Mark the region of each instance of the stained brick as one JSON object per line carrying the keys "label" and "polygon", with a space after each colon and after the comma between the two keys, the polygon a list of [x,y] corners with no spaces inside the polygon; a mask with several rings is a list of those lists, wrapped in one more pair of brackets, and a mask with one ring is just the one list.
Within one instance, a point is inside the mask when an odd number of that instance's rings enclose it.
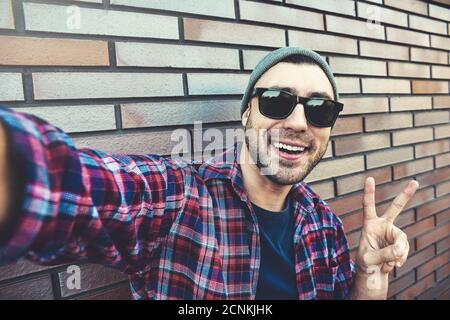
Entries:
{"label": "stained brick", "polygon": [[379,149],[386,148],[390,146],[390,137],[388,133],[377,133],[375,134],[367,134],[360,136],[354,136],[348,137],[336,138],[334,142],[335,146],[335,152],[337,156],[348,154],[366,151]]}
{"label": "stained brick", "polygon": [[379,6],[359,2],[357,3],[358,9],[358,17],[374,20],[374,16],[379,17],[380,22],[402,26],[407,28],[408,23],[407,14],[403,13],[399,11]]}
{"label": "stained brick", "polygon": [[240,20],[265,22],[275,24],[320,30],[324,30],[324,24],[323,15],[319,13],[286,7],[277,5],[273,5],[253,2],[244,1],[240,0],[239,3]]}
{"label": "stained brick", "polygon": [[349,38],[332,35],[323,34],[319,33],[313,33],[301,31],[288,30],[289,42],[290,46],[300,46],[309,48],[316,51],[323,52],[337,52],[345,54],[352,54],[356,55],[358,50],[357,47],[357,40]]}
{"label": "stained brick", "polygon": [[384,97],[354,97],[350,98],[343,98],[339,100],[344,104],[344,110],[339,115],[359,114],[376,113],[387,112],[389,109],[389,105],[388,98]]}
{"label": "stained brick", "polygon": [[79,8],[79,11],[81,19],[79,25],[68,23],[68,19],[67,6],[39,4],[35,3],[24,3],[24,10],[26,30],[37,31],[100,35],[158,38],[175,39],[179,39],[178,25],[178,21],[177,17],[120,11],[85,8]]}
{"label": "stained brick", "polygon": [[378,75],[380,76],[387,75],[386,64],[384,61],[375,60],[367,59],[360,59],[341,57],[329,57],[329,63],[334,73],[350,74],[373,75]]}
{"label": "stained brick", "polygon": [[362,156],[354,156],[352,157],[342,158],[321,162],[315,167],[307,177],[306,182],[311,182],[315,181],[343,175],[351,173],[358,172],[364,170],[364,162]]}
{"label": "stained brick", "polygon": [[243,24],[204,20],[188,18],[183,18],[184,28],[184,36],[186,40],[203,41],[252,45],[256,45],[276,47],[281,47],[285,45],[285,32],[281,29]]}
{"label": "stained brick", "polygon": [[365,179],[368,177],[373,177],[377,185],[387,182],[391,181],[391,172],[390,168],[379,168],[381,169],[370,170],[357,174],[353,174],[349,176],[340,178],[337,179],[337,191],[338,195],[341,195],[355,191],[363,190],[364,186]]}
{"label": "stained brick", "polygon": [[188,0],[178,1],[156,0],[149,1],[135,0],[111,0],[111,5],[121,5],[142,8],[146,8],[163,10],[187,13],[221,17],[230,18],[235,18],[234,1],[232,0],[212,0],[204,1]]}
{"label": "stained brick", "polygon": [[386,36],[388,41],[403,43],[414,45],[419,45],[429,47],[430,45],[429,39],[429,35],[424,33],[408,30],[391,27],[386,27]]}
{"label": "stained brick", "polygon": [[450,119],[449,115],[450,115],[448,111],[432,111],[428,112],[424,112],[416,113],[414,116],[414,122],[415,126],[421,126],[437,124],[444,123],[449,123]]}
{"label": "stained brick", "polygon": [[24,95],[22,81],[22,77],[20,73],[0,73],[0,101],[15,101],[24,100]]}
{"label": "stained brick", "polygon": [[402,96],[400,97],[391,97],[390,100],[391,107],[391,111],[400,111],[415,110],[432,109],[432,101],[431,97],[423,96]]}
{"label": "stained brick", "polygon": [[364,78],[362,80],[362,93],[377,93],[381,94],[381,93],[385,94],[390,93],[396,94],[405,93],[411,93],[410,85],[410,81],[401,79]]}
{"label": "stained brick", "polygon": [[202,121],[202,123],[215,122],[221,122],[236,121],[240,120],[240,101],[236,100],[208,100],[204,101],[192,101],[170,102],[141,103],[133,104],[123,104],[121,107],[122,128],[154,127],[159,126],[174,125],[191,124],[195,121]]}
{"label": "stained brick", "polygon": [[367,168],[370,169],[396,163],[414,159],[413,158],[413,147],[401,147],[389,150],[376,151],[369,154],[367,154]]}
{"label": "stained brick", "polygon": [[393,146],[396,146],[421,142],[433,140],[433,128],[422,128],[418,129],[410,129],[399,131],[393,132]]}
{"label": "stained brick", "polygon": [[403,128],[412,127],[413,124],[412,119],[412,115],[409,113],[393,113],[395,114],[371,115],[365,117],[365,128],[368,132],[372,131],[376,131],[392,129],[398,129]]}
{"label": "stained brick", "polygon": [[360,54],[363,56],[376,57],[388,59],[405,60],[409,60],[409,47],[405,46],[390,44],[379,42],[368,41],[360,40]]}
{"label": "stained brick", "polygon": [[392,62],[388,62],[388,68],[390,77],[391,76],[403,77],[407,77],[430,78],[430,67],[426,65],[418,64],[406,63]]}
{"label": "stained brick", "polygon": [[35,107],[17,108],[16,110],[37,116],[44,119],[68,133],[79,132],[84,132],[116,129],[114,105],[85,105],[83,106],[63,106],[41,107]]}
{"label": "stained brick", "polygon": [[348,117],[344,118],[338,118],[338,119],[335,124],[331,133],[332,136],[337,136],[342,135],[362,132],[363,128],[362,118],[360,117]]}
{"label": "stained brick", "polygon": [[239,69],[239,55],[237,50],[233,49],[216,48],[210,47],[182,45],[140,43],[127,42],[117,42],[116,46],[117,66],[124,66],[159,67],[186,68],[206,68],[229,69]]}
{"label": "stained brick", "polygon": [[415,94],[420,94],[441,93],[448,93],[449,89],[447,81],[434,81],[416,80],[412,80],[412,93]]}
{"label": "stained brick", "polygon": [[0,57],[0,65],[37,65],[60,66],[109,66],[108,47],[107,42],[103,41],[78,40],[70,39],[53,39],[30,37],[0,36],[0,50],[2,54]]}
{"label": "stained brick", "polygon": [[431,170],[433,169],[433,158],[426,158],[422,159],[409,162],[396,165],[393,168],[394,179],[398,179],[403,178],[409,176],[415,175],[415,174]]}
{"label": "stained brick", "polygon": [[286,0],[286,3],[291,4],[300,5],[300,6],[313,8],[334,13],[338,13],[350,15],[354,16],[355,12],[354,1],[346,0],[342,0],[338,2],[331,0],[323,0],[319,1],[313,0]]}
{"label": "stained brick", "polygon": [[33,73],[33,79],[35,98],[39,100],[64,99],[104,98],[125,97],[179,96],[183,96],[183,87],[181,74],[122,73],[78,72],[62,72],[58,73]]}
{"label": "stained brick", "polygon": [[411,61],[426,62],[433,63],[446,64],[448,59],[447,56],[446,52],[430,49],[418,48],[412,47],[411,50]]}
{"label": "stained brick", "polygon": [[413,29],[435,33],[438,33],[446,35],[447,33],[447,27],[446,23],[427,18],[419,16],[414,15],[410,15],[409,18],[409,27]]}
{"label": "stained brick", "polygon": [[326,29],[329,31],[347,34],[357,36],[370,38],[381,39],[385,39],[384,30],[384,26],[378,25],[374,26],[368,22],[359,21],[341,17],[326,15]]}
{"label": "stained brick", "polygon": [[12,8],[12,0],[2,0],[4,1],[0,1],[0,29],[14,29],[15,27],[14,18]]}
{"label": "stained brick", "polygon": [[448,140],[440,140],[438,141],[431,142],[420,144],[415,146],[415,157],[422,157],[436,154],[446,152],[450,150],[450,141]]}
{"label": "stained brick", "polygon": [[209,74],[205,73],[204,74],[196,73],[188,73],[187,75],[189,91],[189,95],[216,94],[242,94],[245,90],[248,80],[249,75],[245,74],[223,74],[213,73]]}

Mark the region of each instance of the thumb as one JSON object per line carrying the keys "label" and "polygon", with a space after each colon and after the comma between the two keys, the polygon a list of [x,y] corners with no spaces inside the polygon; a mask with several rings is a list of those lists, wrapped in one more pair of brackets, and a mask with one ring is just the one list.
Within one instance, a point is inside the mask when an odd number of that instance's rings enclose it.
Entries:
{"label": "thumb", "polygon": [[381,265],[379,264],[395,261],[401,258],[405,253],[405,248],[398,244],[394,244],[378,250],[369,251],[363,255],[363,261],[366,266],[375,265]]}

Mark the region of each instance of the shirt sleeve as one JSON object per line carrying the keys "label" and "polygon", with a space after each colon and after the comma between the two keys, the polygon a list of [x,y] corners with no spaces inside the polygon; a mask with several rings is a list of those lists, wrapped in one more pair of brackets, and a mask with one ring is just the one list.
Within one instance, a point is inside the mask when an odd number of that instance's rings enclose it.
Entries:
{"label": "shirt sleeve", "polygon": [[348,242],[344,230],[344,228],[340,219],[339,222],[336,227],[337,227],[335,241],[335,248],[337,263],[338,266],[337,271],[335,283],[335,290],[334,295],[335,299],[346,300],[350,299],[350,296],[353,280],[355,273],[355,267],[354,263],[351,258],[350,253]]}
{"label": "shirt sleeve", "polygon": [[8,214],[15,214],[16,218],[9,229],[8,237],[0,242],[0,264],[7,264],[24,257],[40,264],[51,265],[81,260],[108,265],[129,274],[144,270],[155,258],[159,248],[184,203],[186,188],[186,176],[192,168],[185,162],[154,155],[110,155],[97,150],[75,148],[70,138],[61,130],[39,118],[0,107],[0,120],[6,127],[9,149],[17,160],[13,167],[22,175],[21,200]]}

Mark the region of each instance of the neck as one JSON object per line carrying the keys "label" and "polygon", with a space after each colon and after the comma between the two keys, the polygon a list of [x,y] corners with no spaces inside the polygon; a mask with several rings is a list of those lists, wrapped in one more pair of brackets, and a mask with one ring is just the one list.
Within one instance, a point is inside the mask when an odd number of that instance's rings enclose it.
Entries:
{"label": "neck", "polygon": [[261,174],[259,169],[253,161],[249,161],[250,157],[246,144],[242,143],[240,154],[240,162],[243,178],[244,189],[251,202],[264,209],[277,212],[283,210],[286,198],[293,185],[283,185],[275,183],[265,176]]}

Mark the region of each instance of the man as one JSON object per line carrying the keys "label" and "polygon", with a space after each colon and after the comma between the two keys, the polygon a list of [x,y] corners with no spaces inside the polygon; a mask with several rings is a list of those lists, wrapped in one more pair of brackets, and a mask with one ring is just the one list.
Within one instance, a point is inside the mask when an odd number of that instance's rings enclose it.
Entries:
{"label": "man", "polygon": [[0,187],[2,239],[0,246],[0,263],[6,263],[25,257],[39,264],[56,264],[77,260],[104,264],[116,268],[129,275],[134,299],[383,299],[387,297],[388,273],[405,262],[409,249],[406,235],[392,223],[418,187],[417,182],[411,181],[383,215],[378,217],[375,209],[373,177],[367,179],[364,188],[364,224],[355,266],[350,258],[348,245],[341,222],[324,202],[302,181],[324,155],[333,125],[341,109],[334,77],[325,61],[312,50],[291,47],[278,49],[267,55],[253,71],[242,101],[242,123],[246,130],[257,133],[246,135],[245,142],[204,163],[195,164],[155,155],[108,155],[98,150],[76,149],[63,132],[42,120],[2,108],[0,114],[3,129],[0,138]]}

